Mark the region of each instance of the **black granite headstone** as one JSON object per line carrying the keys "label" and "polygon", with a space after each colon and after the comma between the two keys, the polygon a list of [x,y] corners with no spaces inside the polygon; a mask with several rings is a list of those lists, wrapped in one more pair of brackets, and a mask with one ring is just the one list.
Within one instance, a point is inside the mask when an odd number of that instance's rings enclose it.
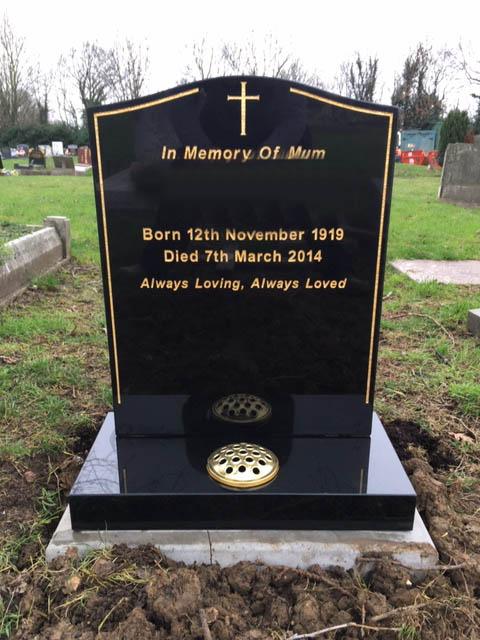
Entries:
{"label": "black granite headstone", "polygon": [[46,161],[45,154],[38,148],[32,149],[29,153],[29,165],[33,167],[37,167],[44,168],[46,167]]}
{"label": "black granite headstone", "polygon": [[[396,109],[350,100],[292,82],[253,77],[230,77],[200,82],[135,101],[90,109],[89,116],[113,388],[114,416],[108,418],[70,497],[73,527],[96,528],[103,522],[110,528],[218,527],[223,528],[411,528],[416,497],[373,411],[373,400],[396,125]],[[277,453],[281,469],[274,483],[254,491],[235,492],[216,484],[206,472],[207,457],[219,446],[242,441],[254,442]],[[229,422],[227,403],[216,412],[216,401],[233,393],[262,398],[272,409],[265,421]],[[98,460],[111,460],[107,472],[98,474]],[[261,407],[254,402],[244,410],[254,417]]]}

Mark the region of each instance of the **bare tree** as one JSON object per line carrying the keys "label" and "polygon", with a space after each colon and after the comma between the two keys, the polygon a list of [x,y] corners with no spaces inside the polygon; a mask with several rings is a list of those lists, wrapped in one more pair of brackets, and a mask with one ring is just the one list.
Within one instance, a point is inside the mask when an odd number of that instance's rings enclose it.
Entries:
{"label": "bare tree", "polygon": [[[106,73],[108,54],[106,50],[95,42],[85,41],[80,50],[72,49],[68,56],[61,56],[58,71],[61,79],[66,73],[74,85],[83,109],[82,118],[85,123],[86,108],[101,104],[107,99],[108,91]],[[72,101],[64,91],[60,87],[61,99],[64,104],[63,113],[71,117]],[[62,79],[60,84],[67,84]]]}
{"label": "bare tree", "polygon": [[210,77],[226,75],[244,75],[265,76],[290,80],[314,85],[319,87],[323,86],[319,76],[305,69],[300,60],[284,49],[277,39],[270,35],[265,38],[262,47],[253,39],[241,44],[234,42],[226,42],[217,48],[209,46],[205,38],[192,45],[192,60],[187,66],[184,72],[183,82],[192,82],[196,80],[203,80]]}
{"label": "bare tree", "polygon": [[37,66],[29,70],[31,93],[34,101],[36,112],[36,119],[41,124],[46,124],[49,122],[50,106],[50,97],[52,92],[54,81],[54,75],[53,71],[43,72],[38,64]]}
{"label": "bare tree", "polygon": [[472,62],[470,58],[471,54],[466,49],[464,45],[460,42],[458,46],[458,51],[455,57],[456,64],[460,71],[462,71],[472,88],[477,88],[480,92],[480,59]]}
{"label": "bare tree", "polygon": [[467,51],[463,44],[460,42],[458,46],[458,50],[455,57],[456,67],[460,71],[467,81],[469,87],[472,91],[471,96],[478,101],[472,120],[472,126],[475,134],[480,134],[480,59],[472,61],[472,56],[471,52]]}
{"label": "bare tree", "polygon": [[445,108],[445,97],[446,89],[445,82],[449,72],[452,55],[450,51],[445,49],[433,53],[432,48],[419,43],[414,51],[406,58],[402,74],[396,77],[392,97],[392,104],[401,107],[404,128],[418,128],[423,129],[432,127],[441,117]]}
{"label": "bare tree", "polygon": [[77,129],[79,128],[78,109],[72,96],[76,95],[72,89],[71,79],[63,73],[57,71],[56,78],[56,87],[57,109],[59,116],[61,122]]}
{"label": "bare tree", "polygon": [[128,39],[121,43],[117,43],[110,49],[106,52],[106,56],[104,72],[105,83],[110,97],[116,100],[128,100],[137,98],[142,95],[142,89],[146,81],[149,67],[149,60],[148,49],[144,48],[141,44],[136,45]]}
{"label": "bare tree", "polygon": [[222,47],[222,57],[226,64],[230,74],[239,75],[254,75],[259,76],[282,77],[286,72],[288,65],[293,62],[290,54],[286,52],[278,41],[270,34],[265,40],[261,48],[252,40],[248,41],[244,44],[240,45],[236,43],[225,43]]}
{"label": "bare tree", "polygon": [[184,70],[183,76],[181,80],[182,83],[192,82],[198,80],[204,80],[211,77],[219,75],[224,75],[225,71],[225,62],[223,59],[221,49],[216,49],[208,45],[206,37],[201,40],[194,42],[191,47],[191,62],[189,62]]}
{"label": "bare tree", "polygon": [[[147,76],[149,65],[148,50],[141,45],[136,45],[128,39],[123,42],[117,42],[113,47],[106,49],[95,42],[85,41],[79,49],[72,49],[68,56],[61,56],[58,66],[58,107],[62,121],[75,127],[79,125],[78,106],[81,105],[82,113],[81,120],[85,123],[87,108],[101,104],[108,100],[127,100],[137,98],[141,95]],[[77,99],[72,98],[71,86],[73,85]]]}
{"label": "bare tree", "polygon": [[0,124],[4,126],[12,126],[22,123],[27,117],[31,117],[32,102],[26,84],[25,55],[25,40],[15,34],[5,13],[0,24]]}
{"label": "bare tree", "polygon": [[368,102],[374,101],[378,77],[378,57],[370,58],[363,60],[357,51],[354,62],[346,62],[341,65],[340,70],[340,75],[338,80],[339,92],[351,98]]}
{"label": "bare tree", "polygon": [[286,67],[280,72],[279,77],[283,79],[290,80],[319,88],[327,88],[317,72],[311,72],[304,67],[299,59],[296,58],[289,61]]}

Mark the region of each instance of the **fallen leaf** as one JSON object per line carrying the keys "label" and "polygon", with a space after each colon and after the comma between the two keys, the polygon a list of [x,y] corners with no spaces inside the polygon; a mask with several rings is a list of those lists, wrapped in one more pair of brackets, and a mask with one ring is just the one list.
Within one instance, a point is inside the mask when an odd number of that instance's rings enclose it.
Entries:
{"label": "fallen leaf", "polygon": [[68,547],[67,551],[65,552],[65,556],[69,559],[77,559],[79,555],[78,553],[78,549],[75,547]]}
{"label": "fallen leaf", "polygon": [[115,570],[115,566],[113,562],[104,558],[98,557],[92,566],[92,570],[96,577],[101,579],[106,577],[112,574]]}
{"label": "fallen leaf", "polygon": [[83,459],[79,456],[75,455],[71,456],[68,456],[57,468],[57,470],[63,470],[68,468],[69,466],[74,465],[79,465],[83,463]]}
{"label": "fallen leaf", "polygon": [[458,433],[451,433],[450,431],[449,435],[451,435],[454,439],[455,440],[459,442],[469,443],[470,444],[474,443],[474,439],[471,437],[465,434],[460,432]]}
{"label": "fallen leaf", "polygon": [[219,613],[217,609],[214,607],[209,607],[205,609],[204,609],[206,620],[208,624],[211,624],[215,622],[218,618]]}
{"label": "fallen leaf", "polygon": [[466,531],[470,533],[476,534],[480,534],[480,524],[468,524],[466,527]]}
{"label": "fallen leaf", "polygon": [[2,362],[4,364],[15,364],[19,362],[19,358],[11,357],[13,356],[0,355],[0,362]]}
{"label": "fallen leaf", "polygon": [[65,585],[65,591],[68,593],[73,593],[77,591],[81,583],[81,579],[78,575],[74,575],[72,576],[66,580]]}
{"label": "fallen leaf", "polygon": [[24,477],[27,483],[32,483],[36,480],[37,476],[37,474],[30,470],[29,470],[24,473]]}

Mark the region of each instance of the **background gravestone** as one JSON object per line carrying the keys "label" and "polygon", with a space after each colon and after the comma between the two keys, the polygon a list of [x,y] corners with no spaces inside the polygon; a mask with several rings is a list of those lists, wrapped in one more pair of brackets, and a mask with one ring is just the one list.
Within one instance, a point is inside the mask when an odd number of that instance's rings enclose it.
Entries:
{"label": "background gravestone", "polygon": [[64,152],[63,142],[59,141],[52,141],[51,146],[52,150],[52,154],[54,157],[57,156],[63,156]]}
{"label": "background gravestone", "polygon": [[45,157],[51,157],[52,155],[52,150],[50,145],[46,144],[47,145],[39,145],[39,149],[44,153]]}
{"label": "background gravestone", "polygon": [[45,154],[38,148],[32,149],[29,153],[29,165],[33,167],[37,167],[44,168],[46,167],[46,163]]}
{"label": "background gravestone", "polygon": [[480,136],[476,136],[474,144],[460,143],[453,143],[449,144],[446,151],[439,194],[439,198],[461,204],[465,204],[473,206],[480,206]]}
{"label": "background gravestone", "polygon": [[74,170],[74,158],[71,156],[53,156],[53,160],[55,169],[70,170]]}
{"label": "background gravestone", "polygon": [[92,161],[90,148],[87,146],[82,146],[78,148],[78,162],[81,164],[87,165],[91,165]]}
{"label": "background gravestone", "polygon": [[23,157],[28,156],[29,149],[29,145],[25,143],[22,143],[17,145],[17,156],[19,157]]}

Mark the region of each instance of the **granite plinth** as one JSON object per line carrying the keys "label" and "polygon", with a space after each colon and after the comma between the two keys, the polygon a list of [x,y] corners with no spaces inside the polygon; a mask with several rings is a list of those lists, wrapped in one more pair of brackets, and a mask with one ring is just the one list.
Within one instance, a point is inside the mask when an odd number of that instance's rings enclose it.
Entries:
{"label": "granite plinth", "polygon": [[253,491],[235,491],[224,488],[209,478],[205,468],[206,456],[220,445],[229,443],[228,434],[222,438],[147,437],[116,438],[113,413],[109,413],[74,485],[69,498],[72,528],[76,530],[181,529],[346,530],[412,530],[416,498],[415,493],[378,417],[374,415],[371,438],[299,438],[281,438],[262,435],[260,430],[255,441],[277,453],[281,467],[277,479],[269,485]]}

